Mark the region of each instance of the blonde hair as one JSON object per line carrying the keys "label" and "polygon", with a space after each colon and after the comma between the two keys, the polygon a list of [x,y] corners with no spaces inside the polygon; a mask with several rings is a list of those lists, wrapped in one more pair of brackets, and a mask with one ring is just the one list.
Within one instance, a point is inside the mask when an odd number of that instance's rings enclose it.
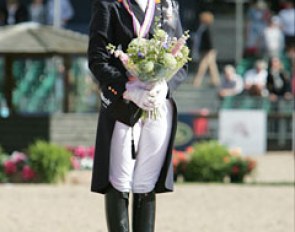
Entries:
{"label": "blonde hair", "polygon": [[204,23],[208,24],[212,24],[214,21],[214,16],[211,12],[207,11],[206,12],[202,12],[199,17],[201,22]]}
{"label": "blonde hair", "polygon": [[263,69],[267,69],[267,63],[263,60],[257,60],[255,63],[255,67],[258,68]]}
{"label": "blonde hair", "polygon": [[233,73],[237,72],[236,71],[235,67],[232,65],[225,65],[224,69],[225,73],[227,71]]}

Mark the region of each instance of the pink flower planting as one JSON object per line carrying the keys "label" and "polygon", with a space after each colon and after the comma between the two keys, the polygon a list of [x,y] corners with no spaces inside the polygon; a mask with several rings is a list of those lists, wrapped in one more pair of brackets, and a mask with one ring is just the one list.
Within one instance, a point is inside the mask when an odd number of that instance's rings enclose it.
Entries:
{"label": "pink flower planting", "polygon": [[71,164],[73,169],[78,170],[79,170],[81,166],[78,158],[76,157],[71,157]]}
{"label": "pink flower planting", "polygon": [[15,163],[18,164],[16,163],[25,162],[27,160],[27,156],[23,153],[16,151],[14,151],[11,156],[10,160]]}
{"label": "pink flower planting", "polygon": [[83,158],[87,156],[87,148],[83,146],[79,146],[75,148],[74,151],[75,156],[80,157],[78,158]]}
{"label": "pink flower planting", "polygon": [[4,173],[8,176],[8,181],[15,183],[21,182],[24,181],[29,181],[33,179],[36,176],[35,173],[27,163],[28,159],[28,157],[23,153],[16,151],[15,150],[9,158],[9,159],[3,162]]}
{"label": "pink flower planting", "polygon": [[15,163],[11,160],[8,160],[3,163],[4,168],[4,172],[8,175],[12,175],[13,174],[17,171],[17,167]]}
{"label": "pink flower planting", "polygon": [[35,173],[31,168],[29,165],[25,165],[23,168],[22,173],[22,177],[24,181],[32,181],[30,180],[34,179],[35,175]]}
{"label": "pink flower planting", "polygon": [[67,149],[71,152],[73,156],[71,158],[71,167],[76,170],[87,169],[93,168],[92,167],[92,165],[95,154],[95,148],[94,146],[90,146],[88,147],[80,145],[81,146],[73,147],[68,146]]}
{"label": "pink flower planting", "polygon": [[93,159],[95,154],[95,148],[96,147],[92,146],[88,148],[88,156]]}
{"label": "pink flower planting", "polygon": [[95,149],[92,145],[91,147],[78,146],[74,148],[71,148],[70,151],[77,157],[81,159],[84,158],[88,157],[93,158],[94,158]]}

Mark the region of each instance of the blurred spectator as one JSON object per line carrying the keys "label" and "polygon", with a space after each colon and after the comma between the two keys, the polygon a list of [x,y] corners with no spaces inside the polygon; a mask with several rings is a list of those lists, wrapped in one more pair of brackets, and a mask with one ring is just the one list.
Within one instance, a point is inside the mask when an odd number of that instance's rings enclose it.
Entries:
{"label": "blurred spectator", "polygon": [[283,53],[284,47],[284,36],[282,31],[281,30],[280,25],[280,21],[279,17],[275,16],[273,17],[272,17],[268,27],[266,27],[263,33],[264,47],[264,51],[266,56],[269,57],[274,57],[279,56]]}
{"label": "blurred spectator", "polygon": [[224,68],[224,73],[219,92],[219,96],[223,98],[224,97],[230,96],[234,96],[240,94],[243,90],[243,81],[241,76],[237,74],[235,68],[231,65],[226,65]]}
{"label": "blurred spectator", "polygon": [[[4,8],[1,10],[0,11],[1,13],[2,11],[3,24],[6,25],[11,25],[26,21],[28,21],[28,12],[26,7],[22,4],[21,4],[19,0],[6,0],[6,2]],[[0,20],[1,22],[1,18]]]}
{"label": "blurred spectator", "polygon": [[46,19],[45,10],[44,1],[42,0],[32,0],[32,2],[29,7],[30,19],[31,21],[36,22],[41,24],[45,24],[46,23]]}
{"label": "blurred spectator", "polygon": [[295,47],[295,11],[294,4],[292,0],[287,0],[285,5],[285,9],[283,9],[279,12],[279,16],[282,24],[282,28],[285,36],[285,42],[287,51],[288,50]]}
{"label": "blurred spectator", "polygon": [[292,50],[294,51],[291,53],[290,54],[291,61],[292,63],[291,74],[292,92],[295,99],[295,46]]}
{"label": "blurred spectator", "polygon": [[0,9],[0,26],[2,26],[6,24],[5,21],[5,14],[3,9],[1,7]]}
{"label": "blurred spectator", "polygon": [[293,83],[291,83],[292,85],[292,93],[294,98],[295,96],[295,71],[293,71],[293,74],[291,82]]}
{"label": "blurred spectator", "polygon": [[262,60],[258,60],[255,64],[255,68],[248,70],[245,74],[245,83],[244,88],[250,96],[266,96],[267,93],[266,88],[266,84],[267,76],[268,74],[266,69],[267,67],[266,63]]}
{"label": "blurred spectator", "polygon": [[206,73],[208,68],[210,73],[211,79],[212,84],[216,86],[220,84],[219,74],[216,62],[216,52],[213,47],[209,27],[214,22],[214,17],[212,13],[208,12],[204,12],[200,14],[200,25],[197,31],[194,36],[193,41],[193,59],[196,60],[200,59],[198,70],[195,76],[194,81],[194,87],[200,87],[202,83],[203,78]]}
{"label": "blurred spectator", "polygon": [[[60,0],[60,12],[61,22],[61,26],[65,27],[68,22],[68,21],[72,19],[74,15],[74,10],[70,1],[71,0]],[[52,25],[53,25],[54,21],[54,0],[48,0],[47,5],[47,24]]]}
{"label": "blurred spectator", "polygon": [[266,3],[262,0],[257,0],[259,1],[254,1],[250,7],[247,13],[247,23],[246,44],[246,52],[245,50],[246,55],[258,55],[260,50],[261,50],[261,43],[260,43],[262,36],[262,34],[268,23],[271,16],[271,14]]}
{"label": "blurred spectator", "polygon": [[267,89],[269,93],[269,97],[271,101],[276,101],[280,98],[283,98],[287,100],[291,100],[292,98],[291,88],[290,84],[291,84],[289,79],[287,73],[284,71],[283,66],[279,58],[275,57],[273,57],[270,61],[270,65],[269,72],[267,78]]}

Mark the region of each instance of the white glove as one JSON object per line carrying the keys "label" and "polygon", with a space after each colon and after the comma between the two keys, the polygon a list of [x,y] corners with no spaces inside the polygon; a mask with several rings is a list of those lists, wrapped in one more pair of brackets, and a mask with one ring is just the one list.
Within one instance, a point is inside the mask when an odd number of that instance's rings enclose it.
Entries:
{"label": "white glove", "polygon": [[150,91],[149,90],[150,96],[154,97],[154,103],[153,101],[154,107],[154,108],[158,108],[160,106],[164,103],[165,103],[168,90],[167,82],[163,80],[163,81],[156,82]]}
{"label": "white glove", "polygon": [[131,81],[126,84],[126,90],[123,94],[123,98],[127,100],[129,100],[135,103],[136,105],[144,110],[148,111],[152,111],[155,107],[154,104],[155,100],[155,96],[151,96],[149,89],[146,88],[149,87],[142,82],[138,81]]}

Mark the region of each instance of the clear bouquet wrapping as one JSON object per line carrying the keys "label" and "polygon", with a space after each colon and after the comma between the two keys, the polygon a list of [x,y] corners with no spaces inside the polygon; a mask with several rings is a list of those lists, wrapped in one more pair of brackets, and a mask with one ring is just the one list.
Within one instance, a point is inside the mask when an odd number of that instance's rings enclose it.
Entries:
{"label": "clear bouquet wrapping", "polygon": [[[169,37],[167,33],[158,26],[156,26],[153,37],[150,39],[141,38],[139,37],[132,40],[129,44],[125,53],[120,47],[116,48],[113,44],[108,44],[107,50],[116,57],[119,58],[130,76],[136,77],[142,82],[150,84],[161,81],[169,81],[177,72],[180,69],[190,60],[189,53],[189,49],[186,44],[186,42],[189,37],[188,32],[185,32],[179,39]],[[156,118],[157,114],[157,108],[152,112],[144,112],[144,114]]]}

